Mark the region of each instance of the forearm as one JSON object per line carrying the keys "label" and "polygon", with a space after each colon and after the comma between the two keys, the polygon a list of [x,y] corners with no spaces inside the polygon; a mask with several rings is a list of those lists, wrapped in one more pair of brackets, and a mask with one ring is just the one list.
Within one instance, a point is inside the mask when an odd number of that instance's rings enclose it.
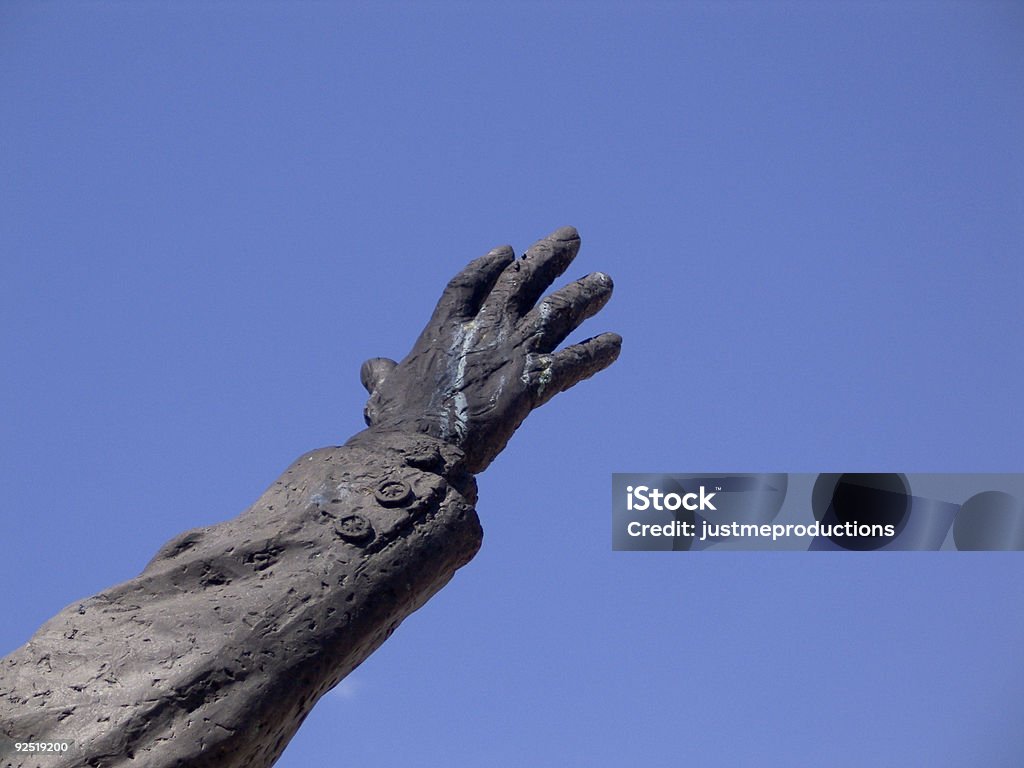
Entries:
{"label": "forearm", "polygon": [[116,766],[134,756],[133,766],[271,766],[316,700],[370,654],[408,614],[417,609],[477,552],[481,538],[472,477],[463,471],[461,452],[442,442],[422,435],[365,431],[342,447],[317,450],[298,459],[250,509],[227,523],[187,532],[168,543],[138,577],[64,610],[1,664],[2,730],[15,739],[74,739],[77,745],[67,765]]}

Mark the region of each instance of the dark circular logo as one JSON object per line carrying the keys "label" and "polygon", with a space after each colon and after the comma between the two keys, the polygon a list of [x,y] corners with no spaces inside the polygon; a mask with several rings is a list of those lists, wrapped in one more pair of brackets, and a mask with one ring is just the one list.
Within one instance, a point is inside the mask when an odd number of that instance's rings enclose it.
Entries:
{"label": "dark circular logo", "polygon": [[[816,481],[812,493],[812,509],[820,524],[833,526],[829,539],[839,546],[849,550],[876,550],[892,542],[904,528],[909,517],[911,501],[909,483],[905,475],[892,473],[854,473],[832,474],[821,473]],[[891,526],[895,535],[862,535],[865,526]]]}

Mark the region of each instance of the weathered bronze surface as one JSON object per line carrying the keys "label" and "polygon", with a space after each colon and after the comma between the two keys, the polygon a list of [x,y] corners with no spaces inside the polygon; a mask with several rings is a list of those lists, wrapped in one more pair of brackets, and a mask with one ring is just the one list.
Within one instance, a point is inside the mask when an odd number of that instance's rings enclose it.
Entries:
{"label": "weathered bronze surface", "polygon": [[0,731],[10,742],[75,741],[66,754],[3,754],[4,766],[188,768],[257,768],[273,764],[317,700],[351,671],[474,556],[481,542],[474,475],[487,467],[532,409],[614,362],[622,340],[608,333],[556,351],[568,334],[603,306],[613,292],[611,279],[597,272],[540,298],[574,258],[580,245],[575,229],[563,228],[531,247],[519,260],[504,246],[472,262],[449,282],[430,320],[408,356],[399,363],[380,358],[365,362],[360,376],[370,395],[365,411],[368,428],[342,446],[319,449],[300,457],[246,512],[227,522],[186,532],[168,542],[137,577],[70,606],[42,626],[26,644],[0,661]]}

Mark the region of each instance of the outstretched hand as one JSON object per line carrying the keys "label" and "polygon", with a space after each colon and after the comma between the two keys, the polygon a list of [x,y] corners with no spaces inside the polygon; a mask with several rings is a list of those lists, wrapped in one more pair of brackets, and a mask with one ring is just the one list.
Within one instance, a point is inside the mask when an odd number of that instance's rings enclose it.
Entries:
{"label": "outstretched hand", "polygon": [[377,429],[421,431],[457,445],[467,455],[467,468],[476,474],[487,467],[532,409],[610,365],[618,356],[622,337],[608,332],[555,352],[556,347],[586,319],[600,310],[612,295],[612,279],[599,271],[586,276],[537,301],[552,282],[565,271],[579,250],[580,240],[575,228],[566,227],[537,242],[518,261],[509,246],[500,247],[472,262],[448,283],[427,325],[407,357],[399,363],[378,357],[364,362],[360,376],[370,395],[365,411],[367,424]]}

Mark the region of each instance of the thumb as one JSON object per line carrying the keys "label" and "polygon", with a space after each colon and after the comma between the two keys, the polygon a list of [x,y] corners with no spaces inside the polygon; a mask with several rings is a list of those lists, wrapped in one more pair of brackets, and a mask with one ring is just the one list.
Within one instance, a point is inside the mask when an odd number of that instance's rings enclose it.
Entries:
{"label": "thumb", "polygon": [[360,380],[365,389],[372,395],[377,388],[381,385],[386,377],[397,365],[396,361],[386,358],[379,357],[366,360],[362,365],[360,371]]}

